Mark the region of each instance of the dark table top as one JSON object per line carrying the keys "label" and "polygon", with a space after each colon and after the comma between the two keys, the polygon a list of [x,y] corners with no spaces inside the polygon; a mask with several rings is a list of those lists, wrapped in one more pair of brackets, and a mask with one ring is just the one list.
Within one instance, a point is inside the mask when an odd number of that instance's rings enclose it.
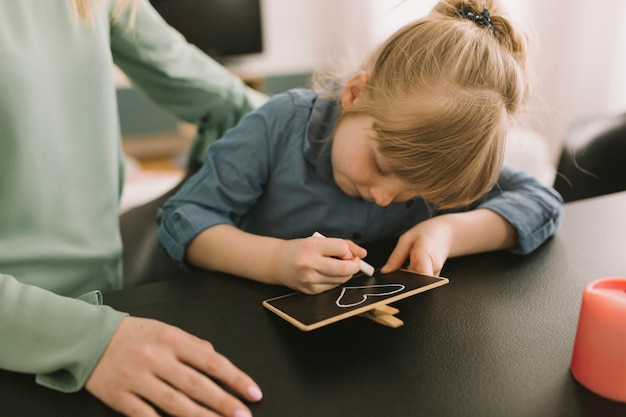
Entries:
{"label": "dark table top", "polygon": [[[252,376],[264,390],[264,400],[250,406],[256,417],[309,416],[449,416],[511,417],[520,416],[626,416],[626,405],[606,400],[584,389],[571,375],[569,367],[583,289],[587,283],[602,277],[626,276],[626,192],[567,204],[564,221],[556,235],[530,256],[522,257],[500,252],[450,259],[441,274],[451,279],[448,285],[393,303],[405,325],[394,330],[357,316],[310,332],[302,332],[261,306],[262,300],[289,292],[286,288],[264,285],[224,274],[201,273],[106,294],[104,302],[131,314],[160,319],[213,342],[217,349]],[[32,376],[0,371],[0,416],[110,416],[117,415],[84,391],[77,394],[62,394],[36,385]],[[380,267],[393,245],[383,243],[370,247],[369,263]]]}

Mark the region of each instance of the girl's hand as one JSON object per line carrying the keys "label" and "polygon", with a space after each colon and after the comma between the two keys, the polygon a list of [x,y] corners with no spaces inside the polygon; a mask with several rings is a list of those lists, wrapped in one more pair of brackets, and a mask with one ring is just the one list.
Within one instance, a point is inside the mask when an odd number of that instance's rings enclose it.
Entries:
{"label": "girl's hand", "polygon": [[446,216],[438,216],[422,222],[407,231],[400,237],[396,246],[388,259],[386,264],[381,268],[381,273],[387,273],[398,269],[402,267],[409,257],[408,269],[425,275],[438,276],[451,251],[453,234],[450,226],[446,220]]}
{"label": "girl's hand", "polygon": [[86,389],[109,406],[127,416],[157,417],[156,407],[173,416],[251,416],[250,410],[238,399],[226,390],[228,389],[250,401],[261,400],[261,391],[251,378],[232,364],[228,359],[216,352],[211,344],[177,328],[155,320],[131,317],[126,317],[122,321],[86,384]]}
{"label": "girl's hand", "polygon": [[410,259],[408,268],[422,274],[438,276],[447,258],[509,248],[515,245],[518,239],[516,229],[505,219],[495,212],[488,209],[476,209],[462,212],[440,215],[419,223],[401,236],[395,248],[381,272],[390,272],[401,267],[408,257]]}
{"label": "girl's hand", "polygon": [[348,240],[336,238],[326,238],[314,236],[303,239],[285,240],[279,249],[276,275],[279,283],[306,294],[315,294],[331,289],[347,281],[360,270],[360,259],[365,257],[367,253],[365,249]]}

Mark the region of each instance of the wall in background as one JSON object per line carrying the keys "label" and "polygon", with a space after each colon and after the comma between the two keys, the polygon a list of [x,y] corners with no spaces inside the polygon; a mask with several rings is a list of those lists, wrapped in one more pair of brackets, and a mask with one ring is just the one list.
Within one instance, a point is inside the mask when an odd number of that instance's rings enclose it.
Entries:
{"label": "wall in background", "polygon": [[227,60],[223,62],[236,72],[252,77],[257,74],[274,75],[309,72],[344,51],[344,47],[359,51],[368,51],[374,39],[369,30],[370,10],[370,0],[262,0],[262,9],[265,52]]}

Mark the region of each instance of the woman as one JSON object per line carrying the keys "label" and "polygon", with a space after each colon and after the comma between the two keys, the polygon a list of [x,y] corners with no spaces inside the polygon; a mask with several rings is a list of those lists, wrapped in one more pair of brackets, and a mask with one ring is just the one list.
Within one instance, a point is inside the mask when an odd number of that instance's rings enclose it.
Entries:
{"label": "woman", "polygon": [[198,125],[205,135],[219,135],[262,100],[224,69],[188,43],[162,20],[147,0],[58,0],[42,2],[35,0],[0,0],[0,212],[0,369],[37,374],[38,383],[69,393],[84,387],[114,409],[129,416],[155,416],[157,407],[172,415],[197,415],[211,411],[224,416],[248,416],[249,408],[211,379],[218,378],[225,386],[248,400],[259,400],[262,394],[253,380],[212,349],[209,343],[158,321],[131,317],[102,305],[99,291],[122,288],[121,242],[118,224],[118,207],[123,179],[120,138],[112,64],[117,64],[141,90],[178,117]]}

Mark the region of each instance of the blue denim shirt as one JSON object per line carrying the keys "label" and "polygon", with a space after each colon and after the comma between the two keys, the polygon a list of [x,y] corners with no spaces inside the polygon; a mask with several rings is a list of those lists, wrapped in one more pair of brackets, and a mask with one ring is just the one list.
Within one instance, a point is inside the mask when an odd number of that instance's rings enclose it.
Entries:
{"label": "blue denim shirt", "polygon": [[[298,89],[275,96],[262,107],[244,117],[240,123],[209,148],[203,166],[158,212],[158,235],[161,244],[174,260],[183,265],[186,246],[203,230],[219,224],[229,224],[251,233],[287,239],[306,237],[317,231],[327,236],[346,238],[361,243],[397,237],[421,221],[442,213],[419,197],[384,207],[345,194],[334,182],[330,156],[331,147],[323,140],[330,137],[338,115],[339,105],[337,101],[319,98],[314,91]],[[561,218],[562,200],[559,194],[526,174],[504,167],[495,187],[471,206],[446,211],[463,211],[479,207],[496,211],[517,229],[519,240],[512,252],[526,254],[534,250],[556,231]]]}

